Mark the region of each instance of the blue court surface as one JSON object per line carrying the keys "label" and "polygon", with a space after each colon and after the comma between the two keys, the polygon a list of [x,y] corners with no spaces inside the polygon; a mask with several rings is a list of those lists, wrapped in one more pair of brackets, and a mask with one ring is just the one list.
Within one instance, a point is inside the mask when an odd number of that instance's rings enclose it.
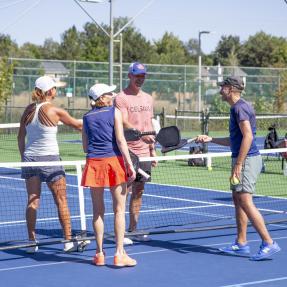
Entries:
{"label": "blue court surface", "polygon": [[[270,224],[268,227],[274,240],[278,242],[282,250],[270,259],[258,262],[252,262],[248,258],[222,254],[217,249],[233,242],[236,234],[235,228],[197,232],[151,235],[151,241],[145,242],[138,242],[125,248],[127,253],[137,260],[138,266],[131,268],[114,268],[113,263],[115,243],[107,239],[105,243],[105,250],[107,258],[107,266],[97,267],[92,264],[92,258],[95,253],[95,241],[93,241],[83,253],[76,253],[66,254],[62,252],[62,244],[41,246],[38,253],[31,255],[27,254],[24,249],[0,250],[0,286],[42,287],[61,286],[115,286],[122,287],[133,286],[137,287],[144,286],[194,286],[199,287],[242,286],[283,287],[287,286],[287,271],[286,267],[287,257],[287,224]],[[202,214],[207,217],[215,216],[212,211],[213,206],[228,208],[233,213],[230,194],[207,190],[205,201],[193,203],[193,208],[205,205],[207,211]],[[3,236],[7,233],[15,234],[25,232],[25,223],[16,217],[16,225],[8,224],[8,227],[0,222],[0,231]],[[13,200],[18,209],[25,211],[25,205],[17,205],[21,194],[25,198],[25,187],[19,175],[13,174],[13,178],[17,183],[18,196]],[[156,212],[147,213],[143,212],[149,208],[154,209],[157,204],[154,200],[153,205],[149,207],[145,197],[140,221],[145,222],[147,217],[150,221],[165,220],[157,217]],[[251,248],[252,254],[257,252],[261,242],[259,237],[251,226],[248,231],[248,238]],[[9,198],[9,186],[5,185],[10,176],[7,172],[3,185],[0,177],[0,188],[2,192],[2,213],[5,207],[5,198]],[[189,196],[188,188],[179,187],[177,201],[182,202],[180,196]],[[256,204],[263,209],[268,209],[268,203],[262,198],[256,197]],[[156,197],[163,197],[170,187],[165,185],[163,189],[158,187]],[[68,175],[67,180],[69,188],[77,185],[75,176]],[[78,211],[76,205],[71,210],[73,225],[77,223],[78,219],[76,215]],[[88,191],[84,190],[86,195],[85,202],[87,208],[92,207]],[[278,198],[280,209],[286,210],[286,200]],[[57,218],[50,218],[53,228],[59,228]],[[1,221],[8,222],[11,214],[1,214]],[[146,190],[147,196],[155,197],[149,189],[153,184],[148,184]],[[91,216],[87,216],[88,230],[91,226]],[[38,232],[44,236],[46,231],[40,226]],[[48,196],[49,191],[43,191],[42,198]],[[225,218],[227,224],[234,223],[232,219]],[[199,193],[203,190],[197,189],[193,191]],[[107,216],[106,220],[111,221],[112,217]],[[178,204],[178,208],[183,216],[183,212]],[[184,211],[187,215],[194,211]],[[40,207],[39,218],[42,216]],[[68,200],[72,200],[70,194]],[[283,218],[287,215],[283,213]]]}

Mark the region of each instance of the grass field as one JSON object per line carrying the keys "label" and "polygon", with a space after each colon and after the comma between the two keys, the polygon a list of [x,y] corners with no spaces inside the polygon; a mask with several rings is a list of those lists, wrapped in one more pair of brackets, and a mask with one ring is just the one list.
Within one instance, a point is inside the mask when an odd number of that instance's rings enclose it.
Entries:
{"label": "grass field", "polygon": [[[187,165],[187,160],[183,161],[163,161],[159,162],[158,167],[153,170],[153,181],[158,183],[171,184],[186,186],[195,186],[195,187],[229,191],[230,161],[230,157],[225,158],[220,158],[212,159],[213,170],[209,171],[204,167],[191,167]],[[257,193],[266,195],[281,196],[285,197],[287,192],[286,186],[287,184],[287,177],[284,176],[281,168],[281,162],[278,158],[270,157],[268,159],[265,157],[266,172],[261,174],[257,184]],[[58,140],[60,148],[60,153],[62,160],[85,160],[85,155],[82,150],[81,139],[81,134],[77,132],[69,133],[60,132],[58,135]],[[20,162],[20,157],[17,145],[17,138],[15,133],[9,134],[0,134],[0,162]],[[190,137],[195,135],[184,134],[183,137]],[[180,154],[183,152],[177,151],[176,154]]]}

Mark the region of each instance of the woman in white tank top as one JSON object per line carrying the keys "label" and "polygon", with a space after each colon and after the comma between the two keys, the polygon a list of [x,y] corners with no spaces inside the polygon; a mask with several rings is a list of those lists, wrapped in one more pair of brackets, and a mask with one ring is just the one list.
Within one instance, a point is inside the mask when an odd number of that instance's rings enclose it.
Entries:
{"label": "woman in white tank top", "polygon": [[[52,102],[56,95],[56,82],[48,76],[44,76],[37,79],[35,83],[35,89],[32,96],[33,103],[27,106],[22,116],[18,136],[18,145],[22,160],[30,162],[55,161],[60,161],[58,144],[56,138],[58,121],[60,121],[80,131],[82,128],[82,123],[72,117],[64,110],[53,105]],[[66,240],[71,240],[71,230],[70,213],[68,207],[66,195],[66,185],[65,172],[62,166],[55,166],[51,167],[28,167],[22,168],[22,177],[26,182],[28,201],[26,209],[26,217],[29,240],[37,244],[35,231],[37,208],[38,210],[41,191],[41,182],[46,182],[53,195],[54,200],[58,210],[59,220],[63,229],[64,236]],[[72,242],[67,242],[64,247],[64,251],[68,252],[76,250],[77,246]],[[26,250],[32,253],[38,251],[38,246],[36,245]]]}

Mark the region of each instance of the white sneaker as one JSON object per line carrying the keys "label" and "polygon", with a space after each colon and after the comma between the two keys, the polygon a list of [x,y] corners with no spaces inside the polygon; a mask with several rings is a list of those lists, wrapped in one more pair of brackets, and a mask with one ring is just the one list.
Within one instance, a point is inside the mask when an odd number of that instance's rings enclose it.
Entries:
{"label": "white sneaker", "polygon": [[64,247],[63,251],[67,253],[77,251],[77,242],[66,242],[68,243],[64,243]]}
{"label": "white sneaker", "polygon": [[[132,239],[128,238],[129,237],[124,237],[123,244],[126,245],[133,245],[133,243]],[[110,240],[115,243],[116,243],[116,241],[115,237],[108,239]]]}
{"label": "white sneaker", "polygon": [[128,238],[129,237],[124,237],[124,242],[123,240],[124,245],[133,245],[133,243],[132,239]]}
{"label": "white sneaker", "polygon": [[145,235],[133,235],[132,238],[133,240],[141,242],[146,242],[151,241],[151,239],[148,235],[144,234]]}
{"label": "white sneaker", "polygon": [[[37,252],[39,248],[37,245],[29,247],[26,249],[26,253],[32,254]],[[36,244],[39,242],[33,240],[29,240],[29,244]]]}

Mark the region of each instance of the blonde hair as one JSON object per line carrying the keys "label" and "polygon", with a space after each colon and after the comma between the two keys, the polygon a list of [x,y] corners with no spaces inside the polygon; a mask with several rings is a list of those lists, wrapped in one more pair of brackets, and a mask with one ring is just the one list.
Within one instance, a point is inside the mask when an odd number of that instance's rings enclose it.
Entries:
{"label": "blonde hair", "polygon": [[47,98],[45,97],[47,97],[50,90],[45,92],[44,92],[40,89],[39,88],[35,88],[35,89],[32,94],[32,101],[35,102],[41,102]]}

